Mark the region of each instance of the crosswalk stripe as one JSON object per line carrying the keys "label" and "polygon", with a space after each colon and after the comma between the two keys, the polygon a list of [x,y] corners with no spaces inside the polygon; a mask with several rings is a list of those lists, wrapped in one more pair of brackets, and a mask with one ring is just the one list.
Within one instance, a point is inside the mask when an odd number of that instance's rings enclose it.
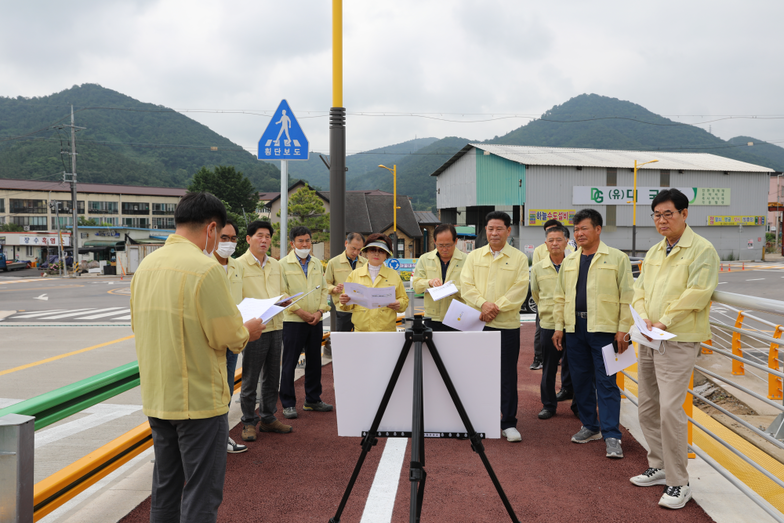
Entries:
{"label": "crosswalk stripe", "polygon": [[103,309],[105,312],[98,314],[88,316],[84,316],[79,318],[81,320],[86,320],[95,319],[122,314],[129,310],[127,307],[112,307],[110,308]]}
{"label": "crosswalk stripe", "polygon": [[115,318],[112,318],[112,321],[131,320],[131,318],[130,313],[129,315]]}
{"label": "crosswalk stripe", "polygon": [[13,318],[31,318],[51,314],[60,313],[68,309],[54,309],[56,310],[41,311],[37,311],[34,313],[25,313],[14,315]]}
{"label": "crosswalk stripe", "polygon": [[92,312],[96,312],[100,309],[91,308],[86,309],[81,309],[71,310],[70,312],[63,314],[57,314],[53,316],[48,316],[42,319],[51,320],[83,315],[83,314],[87,314]]}

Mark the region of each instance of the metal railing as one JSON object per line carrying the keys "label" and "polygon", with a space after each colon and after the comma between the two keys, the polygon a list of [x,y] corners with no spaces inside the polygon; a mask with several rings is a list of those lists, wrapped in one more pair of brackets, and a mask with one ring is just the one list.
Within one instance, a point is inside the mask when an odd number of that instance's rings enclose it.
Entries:
{"label": "metal railing", "polygon": [[[693,377],[683,406],[689,420],[688,437],[691,457],[698,455],[744,493],[777,521],[784,522],[784,464],[757,445],[738,443],[745,441],[718,420],[693,407],[695,397],[738,424],[775,449],[784,451],[784,405],[782,401],[782,381],[784,374],[780,369],[782,362],[779,353],[782,326],[746,311],[751,310],[758,313],[784,315],[784,302],[717,291],[713,295],[713,316],[727,316],[728,309],[734,316],[734,325],[711,319],[713,339],[701,344],[703,355],[714,354],[725,358],[728,372],[716,372],[697,363],[695,370],[708,377],[716,384],[727,386],[747,394],[779,414],[767,430],[757,427],[693,389]],[[628,392],[637,393],[624,386],[626,377],[636,384],[636,365],[617,375],[617,381],[625,396],[637,406],[636,401]],[[746,376],[752,381],[744,385],[725,375]],[[763,359],[758,352],[768,352]]]}

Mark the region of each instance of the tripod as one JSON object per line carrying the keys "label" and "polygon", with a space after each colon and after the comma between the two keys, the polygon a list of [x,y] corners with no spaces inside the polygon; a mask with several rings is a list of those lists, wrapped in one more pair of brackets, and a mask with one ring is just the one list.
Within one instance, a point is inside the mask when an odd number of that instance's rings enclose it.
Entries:
{"label": "tripod", "polygon": [[406,330],[404,344],[371,426],[361,442],[362,450],[338,508],[334,517],[330,519],[330,523],[340,523],[340,518],[368,453],[377,443],[378,428],[381,422],[411,347],[414,346],[414,365],[412,423],[412,445],[409,478],[411,482],[410,523],[417,523],[420,519],[427,474],[425,470],[423,388],[422,344],[426,344],[447,390],[468,434],[472,450],[479,455],[513,523],[519,522],[509,501],[486,456],[481,436],[475,431],[434,343],[431,329],[426,327],[422,316],[415,316],[412,325]]}

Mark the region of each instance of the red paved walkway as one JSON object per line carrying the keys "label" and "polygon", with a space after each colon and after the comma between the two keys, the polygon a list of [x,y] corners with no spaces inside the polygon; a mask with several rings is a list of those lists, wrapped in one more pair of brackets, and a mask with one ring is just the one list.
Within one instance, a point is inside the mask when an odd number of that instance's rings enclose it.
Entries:
{"label": "red paved walkway", "polygon": [[[571,443],[570,438],[581,426],[566,404],[559,405],[558,415],[544,422],[536,417],[541,408],[539,389],[540,372],[527,370],[533,356],[533,324],[525,324],[522,329],[523,340],[519,366],[519,429],[523,436],[523,443],[510,444],[505,440],[485,440],[486,453],[520,521],[556,523],[603,522],[712,522],[693,500],[681,511],[668,511],[657,506],[663,487],[639,488],[629,483],[628,478],[647,469],[645,450],[623,429],[624,460],[606,459],[602,441],[581,445]],[[219,522],[328,522],[335,512],[360,452],[360,438],[337,438],[336,414],[304,412],[300,409],[293,434],[261,434],[257,441],[248,443],[250,451],[237,455],[229,455],[224,500],[219,513]],[[505,522],[509,518],[479,458],[466,441],[426,439],[425,443],[427,479],[422,516],[422,522]],[[370,452],[341,520],[346,523],[359,522],[385,441],[380,439],[379,445]],[[400,483],[392,521],[409,521],[408,452],[400,476]],[[323,400],[334,404],[332,365],[323,366]],[[121,521],[126,523],[148,521],[149,498]],[[296,390],[301,405],[304,396],[303,383],[299,379]],[[232,437],[239,441],[241,426],[231,430]]]}

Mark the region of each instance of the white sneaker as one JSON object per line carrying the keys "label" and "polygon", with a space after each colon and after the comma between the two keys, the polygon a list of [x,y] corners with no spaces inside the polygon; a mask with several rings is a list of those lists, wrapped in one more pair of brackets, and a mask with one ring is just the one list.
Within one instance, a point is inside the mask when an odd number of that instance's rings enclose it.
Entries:
{"label": "white sneaker", "polygon": [[665,473],[664,469],[648,468],[646,471],[639,475],[630,478],[630,482],[636,485],[642,487],[660,485],[666,485]]}
{"label": "white sneaker", "polygon": [[247,446],[241,444],[237,444],[232,438],[228,438],[227,448],[227,452],[232,454],[236,453],[240,453],[244,452],[248,450]]}
{"label": "white sneaker", "polygon": [[689,484],[682,486],[666,486],[664,492],[658,503],[660,506],[671,509],[678,509],[683,508],[692,497]]}
{"label": "white sneaker", "polygon": [[520,432],[514,427],[512,427],[502,430],[502,436],[507,438],[507,441],[512,442],[520,442],[522,439]]}

